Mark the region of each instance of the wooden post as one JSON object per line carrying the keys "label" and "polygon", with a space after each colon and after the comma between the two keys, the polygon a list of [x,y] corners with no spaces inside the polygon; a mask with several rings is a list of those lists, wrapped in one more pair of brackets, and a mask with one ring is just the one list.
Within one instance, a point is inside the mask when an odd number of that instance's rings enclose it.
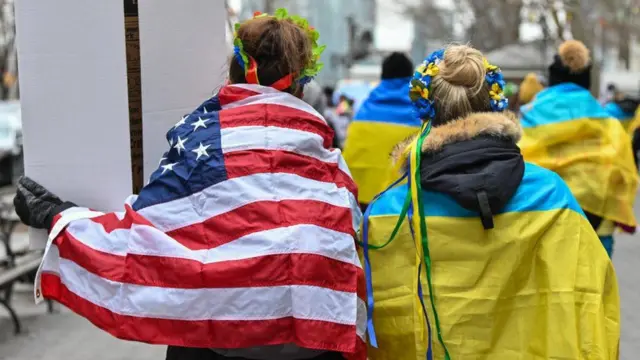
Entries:
{"label": "wooden post", "polygon": [[138,13],[138,0],[124,0],[124,19],[126,43],[126,55],[128,86],[129,118],[131,155],[132,181],[132,189],[134,194],[138,194],[143,186],[144,177],[143,168],[143,136],[142,113],[141,73],[140,50],[140,43]]}

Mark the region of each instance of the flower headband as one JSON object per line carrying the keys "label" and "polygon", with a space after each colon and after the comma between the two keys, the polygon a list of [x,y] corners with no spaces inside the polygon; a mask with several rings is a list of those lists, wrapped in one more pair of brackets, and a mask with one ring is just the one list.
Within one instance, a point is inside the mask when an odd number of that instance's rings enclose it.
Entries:
{"label": "flower headband", "polygon": [[[435,111],[434,100],[430,99],[431,84],[433,77],[437,76],[439,72],[439,65],[444,59],[445,50],[441,49],[434,52],[428,57],[423,62],[416,70],[410,84],[410,95],[420,119],[427,120],[432,120],[435,116]],[[496,66],[489,63],[486,58],[483,61],[486,72],[485,80],[489,86],[490,102],[492,110],[496,112],[504,111],[508,106],[508,100],[504,94],[504,89],[506,85],[500,69]]]}
{"label": "flower headband", "polygon": [[[323,67],[323,63],[319,61],[320,57],[326,46],[319,46],[317,42],[319,38],[319,32],[309,25],[307,20],[299,16],[294,15],[290,16],[285,8],[280,8],[275,11],[274,16],[277,20],[289,20],[301,28],[312,42],[312,56],[310,61],[300,74],[289,74],[274,83],[270,86],[280,90],[284,90],[290,87],[294,81],[301,85],[307,84],[320,72]],[[237,62],[245,71],[245,77],[248,83],[255,84],[260,84],[258,77],[258,65],[254,58],[247,54],[244,50],[242,41],[238,36],[238,31],[242,24],[236,22],[234,36],[234,57]],[[268,14],[255,11],[253,19],[268,16]]]}

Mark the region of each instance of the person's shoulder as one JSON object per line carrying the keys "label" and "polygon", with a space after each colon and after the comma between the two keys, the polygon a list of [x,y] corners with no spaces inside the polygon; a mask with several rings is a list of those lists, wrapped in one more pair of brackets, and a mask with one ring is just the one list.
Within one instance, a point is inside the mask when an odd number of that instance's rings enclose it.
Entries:
{"label": "person's shoulder", "polygon": [[565,182],[559,175],[552,171],[530,163],[526,163],[524,175],[521,183],[514,196],[507,206],[506,211],[522,212],[533,211],[539,211],[570,210],[578,213],[584,215],[578,203]]}
{"label": "person's shoulder", "polygon": [[390,189],[379,195],[379,197],[370,205],[369,216],[398,216],[401,212],[409,189],[407,184],[403,184]]}

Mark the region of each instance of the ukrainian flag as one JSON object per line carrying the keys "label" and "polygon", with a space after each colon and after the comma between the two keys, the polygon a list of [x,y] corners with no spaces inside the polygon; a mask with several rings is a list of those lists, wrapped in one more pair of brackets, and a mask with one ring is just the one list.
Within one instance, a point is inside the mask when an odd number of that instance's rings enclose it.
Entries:
{"label": "ukrainian flag", "polygon": [[409,96],[409,86],[410,78],[382,80],[360,107],[354,119],[348,127],[344,150],[344,157],[358,186],[359,202],[365,204],[369,202],[389,184],[391,165],[390,154],[396,145],[409,137],[416,135],[420,131],[421,122],[414,112],[413,106]]}
{"label": "ukrainian flag", "polygon": [[[448,195],[427,191],[418,194],[414,186],[402,185],[386,192],[371,205],[367,224],[368,246],[381,245],[389,238],[403,209],[407,193],[411,192],[411,203],[414,214],[420,195],[426,218],[427,247],[422,241],[420,218],[415,216],[402,223],[395,239],[383,249],[367,251],[365,263],[370,272],[373,324],[379,348],[369,348],[370,360],[479,359],[507,360],[518,359],[617,359],[620,333],[620,312],[617,282],[613,266],[577,202],[562,179],[552,172],[532,164],[526,164],[523,179],[515,194],[503,210],[494,216],[495,229],[485,230],[477,214],[463,208]],[[429,294],[428,274],[432,285],[433,303]],[[448,351],[448,357],[440,344],[439,337]]]}
{"label": "ukrainian flag", "polygon": [[526,160],[556,172],[568,185],[583,210],[608,220],[631,227],[636,227],[636,221],[632,206],[637,191],[638,177],[633,156],[630,138],[619,121],[611,116],[588,91],[574,84],[561,84],[546,89],[539,93],[533,102],[522,108],[521,124],[525,133],[519,145]]}

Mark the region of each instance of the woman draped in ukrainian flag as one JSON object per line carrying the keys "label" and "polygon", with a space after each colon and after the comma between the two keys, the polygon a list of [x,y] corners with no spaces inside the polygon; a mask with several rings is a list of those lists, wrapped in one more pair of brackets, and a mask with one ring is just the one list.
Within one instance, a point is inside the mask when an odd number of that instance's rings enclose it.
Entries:
{"label": "woman draped in ukrainian flag", "polygon": [[530,106],[522,109],[523,138],[519,145],[526,160],[556,172],[568,185],[610,255],[613,250],[613,234],[616,227],[634,233],[636,225],[633,206],[638,184],[638,179],[630,139],[621,123],[607,112],[589,92],[591,79],[590,74],[591,66],[589,52],[585,45],[579,41],[569,40],[562,44],[553,64],[549,68],[550,87],[540,92]]}
{"label": "woman draped in ukrainian flag", "polygon": [[474,359],[618,359],[620,313],[617,281],[611,262],[577,202],[562,179],[551,171],[525,162],[517,145],[522,129],[512,114],[503,112],[508,105],[503,93],[504,82],[499,69],[487,62],[479,51],[464,45],[452,45],[429,56],[417,70],[411,83],[411,95],[420,118],[424,123],[420,136],[398,146],[397,160],[404,165],[406,184],[401,182],[381,194],[368,206],[362,231],[363,253],[368,292],[368,329],[371,360]]}
{"label": "woman draped in ukrainian flag", "polygon": [[406,88],[413,73],[413,65],[409,58],[401,53],[393,53],[383,61],[381,82],[371,93],[360,107],[353,121],[349,126],[344,147],[344,157],[358,186],[358,198],[363,208],[380,192],[389,184],[390,155],[395,145],[418,132],[420,128],[420,121],[412,116],[413,108]]}

